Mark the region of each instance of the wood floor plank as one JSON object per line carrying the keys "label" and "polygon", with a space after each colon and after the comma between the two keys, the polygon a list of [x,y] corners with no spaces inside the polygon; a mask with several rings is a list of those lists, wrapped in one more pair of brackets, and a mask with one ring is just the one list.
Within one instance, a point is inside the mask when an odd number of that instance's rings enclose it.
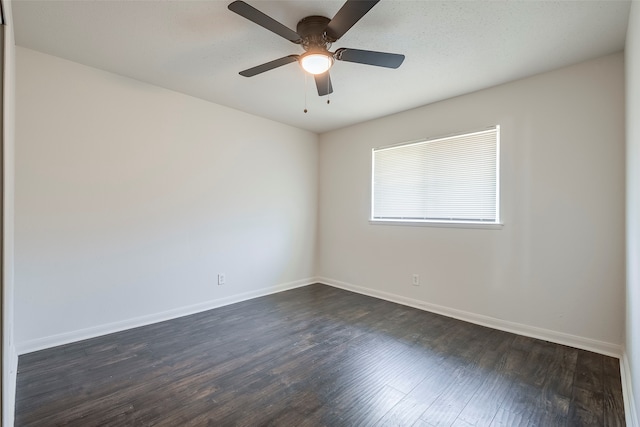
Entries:
{"label": "wood floor plank", "polygon": [[[504,400],[510,392],[513,385],[513,378],[510,378],[507,369],[509,353],[514,336],[497,330],[495,334],[501,340],[488,350],[487,360],[493,360],[493,364],[490,369],[482,370],[483,378],[481,385],[460,412],[456,420],[457,424],[467,424],[475,426],[486,426],[490,425],[494,417]],[[518,358],[517,360],[524,364],[524,358]]]}
{"label": "wood floor plank", "polygon": [[[352,358],[348,358],[340,369],[341,375],[333,375],[334,379],[324,383],[320,394],[327,407],[316,413],[309,417],[323,423],[344,425],[345,420],[360,416],[360,412],[370,407],[366,402],[371,402],[381,389],[385,389],[390,378],[397,372],[398,366],[402,365],[407,349],[406,344],[396,343],[386,350],[383,346],[377,346],[376,350],[366,353],[361,353]],[[382,417],[391,406],[378,416],[382,418]],[[404,396],[404,394],[398,391],[398,395]]]}
{"label": "wood floor plank", "polygon": [[508,398],[503,400],[502,404],[495,415],[490,425],[493,427],[501,427],[524,426],[535,425],[532,421],[536,416],[539,410],[536,405],[537,397],[537,389],[532,385],[521,382],[515,382],[511,390]]}
{"label": "wood floor plank", "polygon": [[602,392],[604,386],[603,382],[604,372],[604,356],[599,354],[583,350],[577,350],[578,353],[576,365],[576,372],[573,386],[592,391]]}
{"label": "wood floor plank", "polygon": [[385,416],[385,414],[407,395],[387,385],[383,385],[377,392],[360,399],[356,405],[351,405],[362,409],[355,411],[348,410],[342,412],[346,415],[343,419],[344,425],[355,426],[370,426],[374,425]]}
{"label": "wood floor plank", "polygon": [[604,425],[609,426],[616,427],[625,425],[624,409],[622,391],[621,379],[619,375],[604,375],[604,393],[603,397],[604,411],[603,415],[604,419]]}
{"label": "wood floor plank", "polygon": [[495,374],[490,376],[488,380],[484,382],[457,417],[455,422],[463,422],[464,424],[481,427],[490,426],[503,401],[510,395],[514,382],[499,374]]}
{"label": "wood floor plank", "polygon": [[408,350],[405,358],[405,362],[399,371],[391,378],[387,384],[392,387],[407,394],[411,392],[431,371],[442,363],[445,357],[440,353],[434,353],[431,350],[420,345],[412,345]]}
{"label": "wood floor plank", "polygon": [[575,386],[574,389],[574,394],[570,403],[568,420],[571,425],[604,426],[604,395],[600,392],[596,392]]}
{"label": "wood floor plank", "polygon": [[16,400],[16,426],[241,426],[440,426],[535,425],[539,426],[624,425],[620,372],[617,359],[491,329],[319,284],[254,299],[193,315],[20,356]]}
{"label": "wood floor plank", "polygon": [[[474,331],[475,340],[468,343],[464,351],[458,353],[470,358],[465,364],[461,365],[462,369],[454,382],[449,383],[447,387],[420,417],[434,426],[449,426],[453,424],[467,406],[469,402],[487,379],[486,371],[493,372],[502,355],[502,351],[507,350],[506,341],[501,350],[495,352],[495,337],[499,335],[497,332],[484,327],[482,330]],[[469,357],[475,352],[475,357]]]}
{"label": "wood floor plank", "polygon": [[427,410],[431,403],[416,398],[412,396],[405,396],[382,417],[375,425],[381,427],[410,426],[423,421],[420,419],[421,415]]}

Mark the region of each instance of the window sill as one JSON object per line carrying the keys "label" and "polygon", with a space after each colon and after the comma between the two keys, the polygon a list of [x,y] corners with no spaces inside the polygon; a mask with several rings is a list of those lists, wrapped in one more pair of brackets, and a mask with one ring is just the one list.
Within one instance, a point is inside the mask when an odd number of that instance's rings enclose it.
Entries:
{"label": "window sill", "polygon": [[405,226],[431,227],[444,228],[455,228],[478,229],[494,229],[499,230],[503,228],[504,224],[502,223],[490,223],[468,222],[427,221],[394,220],[393,220],[369,220],[370,225],[382,225]]}

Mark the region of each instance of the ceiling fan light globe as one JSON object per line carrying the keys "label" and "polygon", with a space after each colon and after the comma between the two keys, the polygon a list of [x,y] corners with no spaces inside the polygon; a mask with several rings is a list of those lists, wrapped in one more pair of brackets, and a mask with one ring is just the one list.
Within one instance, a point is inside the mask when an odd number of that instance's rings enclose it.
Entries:
{"label": "ceiling fan light globe", "polygon": [[303,69],[308,72],[315,75],[324,73],[330,69],[333,64],[333,57],[324,53],[311,53],[301,56],[300,63]]}

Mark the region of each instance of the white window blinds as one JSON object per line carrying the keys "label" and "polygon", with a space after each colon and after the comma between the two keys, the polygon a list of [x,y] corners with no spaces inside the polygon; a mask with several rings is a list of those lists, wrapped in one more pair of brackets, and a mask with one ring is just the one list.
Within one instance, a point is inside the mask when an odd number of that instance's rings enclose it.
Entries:
{"label": "white window blinds", "polygon": [[372,215],[372,220],[448,222],[466,222],[499,223],[499,172],[498,167],[499,145],[499,126],[488,130],[373,150]]}

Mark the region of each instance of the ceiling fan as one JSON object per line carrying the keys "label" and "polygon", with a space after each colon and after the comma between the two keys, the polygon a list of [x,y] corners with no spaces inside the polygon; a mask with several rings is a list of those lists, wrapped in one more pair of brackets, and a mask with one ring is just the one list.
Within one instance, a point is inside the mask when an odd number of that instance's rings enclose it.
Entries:
{"label": "ceiling fan", "polygon": [[363,1],[359,0],[348,0],[332,19],[321,16],[308,16],[299,21],[295,31],[277,21],[243,1],[237,0],[228,5],[228,9],[292,42],[301,45],[306,52],[300,55],[293,54],[241,71],[239,74],[248,78],[293,62],[299,62],[304,70],[314,75],[319,96],[327,95],[333,92],[329,70],[336,60],[390,68],[398,68],[404,60],[404,55],[391,53],[345,48],[340,48],[333,52],[328,51],[332,43],[340,38],[380,0]]}

